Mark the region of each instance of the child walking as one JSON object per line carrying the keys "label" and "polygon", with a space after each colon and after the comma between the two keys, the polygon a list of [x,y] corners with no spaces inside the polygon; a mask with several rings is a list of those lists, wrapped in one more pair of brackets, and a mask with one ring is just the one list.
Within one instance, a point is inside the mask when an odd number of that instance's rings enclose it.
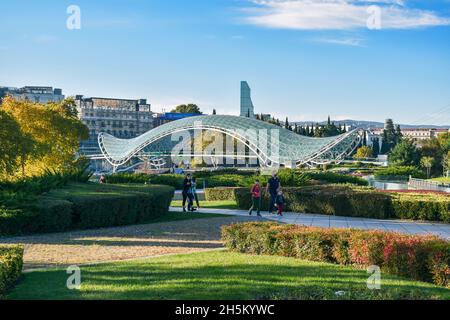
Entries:
{"label": "child walking", "polygon": [[261,217],[260,213],[261,199],[261,187],[259,181],[260,180],[256,180],[254,185],[253,185],[251,189],[252,201],[252,205],[250,209],[249,210],[249,215],[252,215],[253,210],[257,209],[257,216]]}
{"label": "child walking", "polygon": [[285,200],[283,193],[281,189],[279,189],[276,197],[276,201],[277,209],[278,209],[277,213],[279,216],[283,216],[283,213],[282,215],[285,205],[286,201]]}

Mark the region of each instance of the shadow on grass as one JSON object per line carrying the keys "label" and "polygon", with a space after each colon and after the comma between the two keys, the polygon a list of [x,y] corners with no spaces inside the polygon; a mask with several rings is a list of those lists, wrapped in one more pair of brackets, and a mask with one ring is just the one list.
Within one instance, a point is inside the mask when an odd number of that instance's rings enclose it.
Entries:
{"label": "shadow on grass", "polygon": [[[450,298],[450,290],[386,275],[383,279],[381,290],[369,290],[366,286],[367,275],[365,271],[351,268],[321,263],[306,262],[290,258],[259,256],[249,256],[225,252],[209,252],[203,253],[128,262],[82,267],[82,291],[71,291],[65,287],[67,276],[64,270],[50,270],[25,274],[20,284],[8,297],[12,299],[337,299],[393,299]],[[336,296],[335,291],[345,291],[345,296]]]}

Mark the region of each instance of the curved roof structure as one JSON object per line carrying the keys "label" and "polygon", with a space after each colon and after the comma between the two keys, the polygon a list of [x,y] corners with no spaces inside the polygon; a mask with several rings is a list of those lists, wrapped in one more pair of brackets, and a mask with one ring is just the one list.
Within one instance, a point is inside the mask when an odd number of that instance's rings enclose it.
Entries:
{"label": "curved roof structure", "polygon": [[[245,117],[222,115],[201,115],[170,122],[155,128],[138,137],[131,139],[119,139],[105,133],[99,133],[99,144],[104,157],[114,166],[120,166],[147,147],[178,132],[197,130],[211,130],[229,135],[245,144],[249,149],[255,153],[263,164],[270,166],[275,163],[282,164],[294,162],[298,165],[307,163],[316,164],[341,160],[356,148],[361,139],[360,130],[355,130],[338,136],[323,138],[313,138],[300,135],[286,129],[261,121]],[[171,150],[160,150],[169,152]]]}

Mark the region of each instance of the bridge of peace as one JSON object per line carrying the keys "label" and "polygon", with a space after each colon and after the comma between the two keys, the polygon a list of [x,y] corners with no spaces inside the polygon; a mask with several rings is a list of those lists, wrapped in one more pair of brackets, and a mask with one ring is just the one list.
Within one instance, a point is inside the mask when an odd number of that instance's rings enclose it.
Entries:
{"label": "bridge of peace", "polygon": [[257,157],[260,165],[268,167],[277,166],[288,166],[315,165],[341,161],[356,149],[362,138],[362,130],[357,129],[337,136],[322,138],[314,138],[303,136],[281,127],[262,121],[246,117],[225,115],[201,115],[170,122],[155,128],[133,139],[120,139],[106,133],[100,133],[98,137],[99,145],[104,158],[115,168],[125,164],[133,157],[169,156],[173,155],[174,146],[180,141],[173,141],[173,136],[184,132],[190,134],[195,131],[209,131],[223,134],[232,138],[245,145],[249,151],[247,155]]}
{"label": "bridge of peace", "polygon": [[[363,137],[365,131],[358,129],[336,136],[324,138],[315,138],[303,136],[284,128],[259,120],[255,119],[251,91],[246,81],[241,81],[240,116],[222,115],[201,115],[187,117],[160,125],[136,137],[129,139],[119,138],[105,132],[99,132],[98,137],[98,144],[102,154],[95,157],[98,159],[106,159],[115,171],[118,167],[126,165],[132,158],[138,158],[147,162],[152,159],[163,159],[180,155],[174,153],[180,143],[178,137],[195,137],[196,133],[205,131],[211,134],[226,136],[226,142],[232,141],[232,152],[227,154],[214,152],[214,156],[218,158],[222,157],[247,158],[257,159],[257,164],[262,167],[286,167],[313,166],[335,162],[341,162],[357,148]],[[189,148],[187,153],[184,148],[182,155],[185,159],[199,156]],[[244,146],[245,152],[235,151],[235,143]],[[206,155],[201,149],[201,157]],[[190,144],[193,142],[184,142]]]}

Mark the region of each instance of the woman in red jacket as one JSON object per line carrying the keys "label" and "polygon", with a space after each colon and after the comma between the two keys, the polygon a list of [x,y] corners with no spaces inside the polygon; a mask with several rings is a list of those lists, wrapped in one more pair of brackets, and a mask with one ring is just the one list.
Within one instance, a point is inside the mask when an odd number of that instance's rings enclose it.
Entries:
{"label": "woman in red jacket", "polygon": [[251,189],[252,201],[252,205],[250,209],[249,210],[249,215],[252,215],[253,210],[256,209],[257,211],[257,216],[259,216],[261,217],[260,213],[261,199],[261,187],[259,181],[260,180],[256,180],[254,185],[253,185]]}

